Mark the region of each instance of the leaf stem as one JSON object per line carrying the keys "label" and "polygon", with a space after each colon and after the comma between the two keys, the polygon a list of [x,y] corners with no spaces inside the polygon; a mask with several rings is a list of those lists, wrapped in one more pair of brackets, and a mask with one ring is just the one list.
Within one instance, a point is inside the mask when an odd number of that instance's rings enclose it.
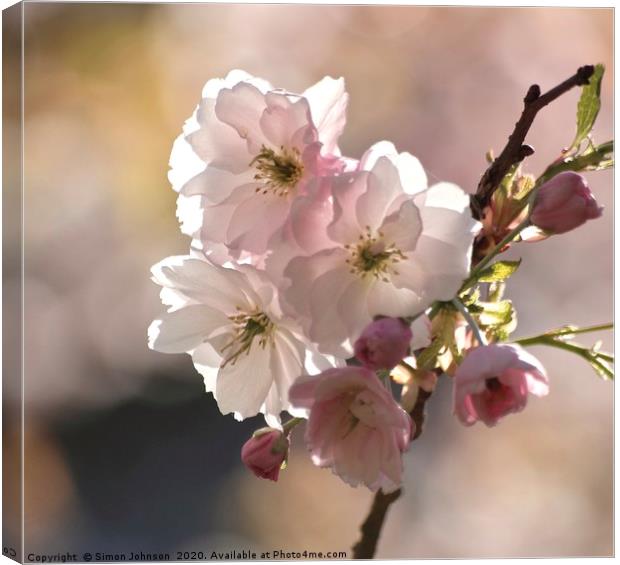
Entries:
{"label": "leaf stem", "polygon": [[546,345],[571,352],[581,357],[593,366],[595,366],[610,379],[613,379],[613,372],[605,364],[601,362],[601,359],[610,363],[614,363],[614,358],[610,355],[602,352],[594,351],[585,347],[558,339],[553,336],[544,335],[529,338],[514,340],[514,343],[525,346],[532,345]]}
{"label": "leaf stem", "polygon": [[472,330],[477,340],[481,346],[487,345],[487,341],[483,335],[479,327],[474,319],[468,310],[462,302],[457,298],[452,299],[452,303],[463,316]]}
{"label": "leaf stem", "polygon": [[542,334],[521,338],[517,342],[535,340],[540,338],[553,337],[559,337],[567,335],[574,335],[606,330],[613,329],[614,325],[613,323],[602,324],[578,328],[564,327],[548,331]]}

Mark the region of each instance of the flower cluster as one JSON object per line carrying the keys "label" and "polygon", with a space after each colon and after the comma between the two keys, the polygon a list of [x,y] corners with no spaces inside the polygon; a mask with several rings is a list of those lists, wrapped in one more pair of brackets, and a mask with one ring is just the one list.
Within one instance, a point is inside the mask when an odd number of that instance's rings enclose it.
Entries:
{"label": "flower cluster", "polygon": [[[403,469],[402,457],[417,429],[411,415],[420,398],[430,395],[440,374],[454,377],[454,412],[466,426],[479,420],[492,427],[506,414],[524,409],[529,394],[540,396],[548,393],[548,379],[540,363],[516,343],[504,343],[515,325],[509,301],[502,301],[500,287],[512,269],[487,265],[506,245],[497,246],[515,226],[536,227],[546,235],[561,233],[601,214],[582,177],[574,173],[559,174],[541,188],[515,174],[506,183],[521,183],[493,199],[480,224],[472,215],[469,195],[455,184],[442,182],[429,186],[422,164],[386,140],[373,145],[358,159],[342,155],[338,142],[345,128],[348,97],[342,79],[325,78],[300,94],[288,92],[241,71],[231,71],[226,78],[208,81],[201,100],[172,147],[169,178],[178,195],[177,212],[182,232],[192,237],[188,255],[166,258],[152,268],[153,279],[161,288],[161,300],[168,309],[148,328],[149,347],[165,353],[188,353],[223,414],[231,413],[239,420],[262,413],[270,427],[259,430],[242,448],[242,460],[258,476],[276,481],[288,457],[290,430],[307,419],[305,439],[315,465],[329,467],[347,483],[390,492],[400,487]],[[537,196],[529,208],[522,205],[523,187]],[[477,287],[492,282],[483,302]],[[395,398],[391,383],[403,385]]]}

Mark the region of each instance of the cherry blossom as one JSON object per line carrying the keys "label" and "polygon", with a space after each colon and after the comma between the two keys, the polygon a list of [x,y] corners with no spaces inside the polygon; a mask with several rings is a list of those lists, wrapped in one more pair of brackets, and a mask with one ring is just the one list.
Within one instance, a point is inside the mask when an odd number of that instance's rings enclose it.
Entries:
{"label": "cherry blossom", "polygon": [[292,258],[284,270],[284,275],[289,281],[282,290],[283,299],[300,317],[309,336],[323,351],[340,355],[351,354],[351,342],[376,315],[396,317],[417,316],[436,300],[451,300],[469,271],[472,241],[479,225],[471,216],[468,195],[454,184],[440,183],[426,189],[426,177],[417,159],[408,154],[377,156],[378,151],[370,151],[361,162],[361,166],[370,166],[371,170],[360,170],[335,177],[331,179],[334,202],[334,218],[326,229],[333,245],[312,255]]}
{"label": "cherry blossom", "polygon": [[304,415],[289,408],[288,389],[296,377],[303,371],[316,372],[337,364],[334,359],[317,353],[312,344],[307,341],[294,321],[283,317],[276,300],[275,287],[265,274],[248,265],[238,265],[235,270],[215,265],[206,260],[187,256],[169,257],[152,268],[154,282],[162,286],[161,299],[170,309],[152,323],[148,331],[150,348],[166,353],[189,353],[198,372],[203,376],[206,390],[213,393],[222,414],[233,413],[238,420],[263,412],[271,425],[277,425],[281,411],[286,410],[298,415]]}
{"label": "cherry blossom", "polygon": [[548,379],[545,370],[537,359],[516,344],[492,344],[471,349],[455,372],[454,381],[454,412],[464,425],[472,425],[479,420],[489,426],[494,426],[505,415],[523,410],[527,403],[528,395],[543,396],[549,393]]}
{"label": "cherry blossom", "polygon": [[385,493],[396,489],[401,485],[403,465],[401,454],[408,448],[413,425],[410,417],[395,401],[372,370],[362,367],[348,367],[328,370],[317,376],[301,376],[290,389],[290,401],[294,406],[310,410],[305,436],[314,465],[330,468],[348,484],[355,486],[361,483],[374,491],[381,487]]}
{"label": "cherry blossom", "polygon": [[326,77],[300,95],[275,89],[266,81],[237,70],[230,72],[226,78],[211,80],[205,86],[200,104],[185,126],[183,134],[176,141],[172,151],[170,179],[175,189],[180,192],[178,214],[184,230],[207,245],[214,243],[226,244],[233,256],[241,251],[262,255],[270,248],[269,242],[285,222],[295,198],[306,194],[309,182],[314,178],[337,173],[345,168],[347,160],[340,157],[337,141],[344,127],[348,96],[344,90],[344,80]]}

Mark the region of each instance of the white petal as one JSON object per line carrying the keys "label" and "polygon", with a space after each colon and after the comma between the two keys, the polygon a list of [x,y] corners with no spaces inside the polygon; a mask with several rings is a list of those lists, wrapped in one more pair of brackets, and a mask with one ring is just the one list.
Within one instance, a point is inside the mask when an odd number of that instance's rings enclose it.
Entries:
{"label": "white petal", "polygon": [[380,229],[383,234],[383,239],[387,245],[394,245],[400,250],[405,253],[411,250],[415,249],[417,241],[423,229],[419,210],[411,200],[407,200],[401,205],[400,209],[386,218]]}
{"label": "white petal", "polygon": [[192,356],[193,363],[197,371],[203,376],[206,392],[212,393],[215,389],[217,376],[223,358],[215,349],[212,344],[207,342],[199,346],[193,351]]}
{"label": "white petal", "polygon": [[313,121],[319,133],[319,140],[323,143],[325,152],[335,154],[337,150],[337,141],[344,129],[346,121],[346,110],[348,102],[348,95],[345,91],[344,78],[334,79],[327,76],[306,90],[303,95],[309,102]]}
{"label": "white petal", "polygon": [[260,347],[256,339],[249,353],[241,355],[234,364],[231,363],[220,369],[217,380],[215,395],[220,410],[224,415],[233,412],[241,419],[256,415],[265,401],[273,381],[270,368],[271,346]]}
{"label": "white petal", "polygon": [[368,307],[371,317],[379,315],[394,317],[414,316],[423,310],[425,306],[420,296],[413,291],[406,288],[396,288],[392,283],[380,281],[376,281],[368,295]]}
{"label": "white petal", "polygon": [[417,158],[407,152],[398,153],[397,148],[390,142],[384,140],[373,145],[363,156],[359,166],[361,170],[372,170],[382,157],[388,159],[395,167],[398,171],[400,178],[400,183],[405,193],[413,195],[426,190],[428,186],[427,176],[421,164]]}
{"label": "white petal", "polygon": [[243,275],[236,271],[213,265],[204,260],[187,256],[172,256],[155,265],[151,269],[155,282],[165,287],[170,288],[196,301],[224,311],[234,311],[237,306],[245,306],[248,302],[248,295],[252,295],[247,280]]}
{"label": "white petal", "polygon": [[284,223],[289,209],[289,203],[287,199],[273,194],[258,194],[249,198],[236,207],[231,217],[227,232],[227,242],[232,248],[241,249],[259,254],[267,252],[269,240]]}
{"label": "white petal", "polygon": [[189,130],[185,128],[186,138],[193,150],[200,159],[206,163],[225,168],[234,173],[239,173],[246,169],[251,159],[245,139],[230,125],[221,121],[215,113],[216,101],[212,99],[203,99],[197,109],[195,118],[199,128]]}
{"label": "white petal", "polygon": [[315,280],[311,288],[310,295],[304,298],[310,302],[311,323],[309,331],[310,336],[319,346],[320,351],[337,355],[346,354],[348,348],[347,341],[350,336],[341,313],[333,306],[338,303],[343,293],[351,281],[351,276],[346,265],[327,272]]}
{"label": "white petal", "polygon": [[284,270],[284,276],[292,282],[283,293],[284,302],[283,307],[288,313],[306,317],[311,317],[309,299],[310,291],[315,281],[327,271],[338,268],[346,267],[345,261],[348,256],[347,252],[338,248],[332,248],[317,253],[309,257],[297,257],[291,260]]}
{"label": "white petal", "polygon": [[264,136],[260,127],[260,119],[266,107],[265,96],[253,85],[241,82],[230,89],[225,89],[220,92],[215,107],[215,113],[219,120],[235,128],[240,137],[251,142],[252,149],[258,149],[264,141]]}
{"label": "white petal", "polygon": [[380,158],[384,156],[394,156],[398,154],[396,148],[392,142],[384,140],[376,143],[373,145],[365,152],[360,160],[359,166],[360,170],[370,171],[374,167],[378,160]]}
{"label": "white petal", "polygon": [[224,169],[221,169],[214,166],[209,166],[190,183],[183,188],[183,194],[188,196],[196,194],[204,195],[208,203],[217,204],[222,202],[229,197],[238,187],[244,187],[250,195],[258,185],[254,178],[254,170],[248,168],[239,174],[234,174]]}
{"label": "white petal", "polygon": [[358,238],[366,229],[365,224],[360,224],[356,212],[356,203],[362,194],[366,192],[369,179],[369,173],[365,172],[344,174],[333,179],[332,185],[332,189],[334,200],[334,219],[329,225],[327,229],[329,237],[335,241],[345,244],[350,244],[356,242]]}
{"label": "white petal", "polygon": [[271,385],[264,404],[261,408],[261,412],[264,414],[265,420],[268,426],[277,429],[282,429],[281,418],[282,404],[276,383],[275,382]]}
{"label": "white petal", "polygon": [[227,326],[230,322],[224,314],[208,306],[200,305],[192,305],[176,311],[165,313],[151,324],[148,330],[149,348],[165,353],[178,353],[192,351],[217,331]]}
{"label": "white petal", "polygon": [[279,411],[288,409],[289,404],[288,399],[289,390],[294,381],[302,375],[303,369],[304,347],[286,330],[280,328],[274,337],[275,345],[271,359],[271,371],[277,387],[278,395],[280,400]]}
{"label": "white petal", "polygon": [[371,290],[376,284],[374,280],[363,280],[357,275],[349,275],[346,279],[347,283],[344,290],[339,297],[328,295],[330,301],[335,300],[337,311],[343,323],[347,329],[346,337],[350,338],[353,341],[359,337],[366,325],[372,321],[372,317],[369,312],[368,307],[368,297]]}
{"label": "white petal", "polygon": [[360,196],[356,204],[356,212],[359,224],[363,226],[370,226],[374,231],[378,228],[385,217],[395,211],[405,197],[400,181],[400,177],[397,169],[387,157],[381,157],[370,172],[365,193]]}
{"label": "white petal", "polygon": [[411,325],[412,337],[410,347],[412,352],[429,346],[431,342],[431,324],[430,320],[426,314],[422,314],[415,319]]}
{"label": "white petal", "polygon": [[307,100],[300,98],[293,102],[284,94],[276,92],[270,92],[265,97],[267,106],[260,119],[260,126],[265,137],[274,147],[298,147],[301,151],[304,147],[297,144],[301,140],[299,136],[303,137],[308,129],[314,130],[311,120],[310,111]]}
{"label": "white petal", "polygon": [[178,192],[192,179],[199,174],[205,169],[205,164],[194,151],[191,145],[186,139],[183,133],[174,141],[169,163],[171,168],[168,174],[168,178],[174,190]]}
{"label": "white petal", "polygon": [[427,176],[419,160],[408,152],[403,152],[391,158],[399,173],[403,190],[410,195],[414,195],[426,190],[428,185]]}
{"label": "white petal", "polygon": [[180,224],[181,232],[187,235],[194,236],[201,230],[203,218],[203,197],[199,195],[188,197],[181,193],[177,199],[177,207],[176,214]]}
{"label": "white petal", "polygon": [[212,79],[207,82],[203,88],[202,94],[203,98],[216,98],[220,91],[225,88],[231,88],[241,82],[248,82],[264,93],[273,88],[271,84],[267,81],[258,77],[253,76],[245,71],[238,69],[232,69],[224,79]]}

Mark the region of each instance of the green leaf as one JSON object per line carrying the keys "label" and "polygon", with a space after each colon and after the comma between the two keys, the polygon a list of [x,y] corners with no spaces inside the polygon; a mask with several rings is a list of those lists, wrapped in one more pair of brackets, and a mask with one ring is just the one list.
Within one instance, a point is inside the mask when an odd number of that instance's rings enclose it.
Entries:
{"label": "green leaf", "polygon": [[518,268],[522,260],[516,261],[498,261],[483,270],[478,278],[479,282],[502,282],[509,278]]}
{"label": "green leaf", "polygon": [[512,304],[510,300],[503,300],[498,302],[480,302],[478,305],[484,309],[479,315],[479,321],[481,325],[486,327],[503,325],[511,322],[514,315]]}
{"label": "green leaf", "polygon": [[604,65],[598,64],[589,80],[589,84],[583,86],[582,93],[577,106],[577,129],[575,139],[571,145],[571,149],[578,148],[591,131],[600,109],[600,95],[601,83],[604,72]]}
{"label": "green leaf", "polygon": [[610,366],[599,358],[600,357],[596,357],[589,360],[590,365],[600,378],[604,380],[614,380],[614,373]]}
{"label": "green leaf", "polygon": [[576,171],[574,172],[604,170],[614,166],[614,161],[611,155],[614,150],[614,141],[609,141],[595,147],[592,147],[580,155],[575,157],[568,157],[561,161],[549,166],[537,181],[538,186],[542,184],[561,172],[568,171]]}
{"label": "green leaf", "polygon": [[496,302],[480,302],[479,304],[484,310],[478,315],[479,325],[488,333],[493,336],[499,341],[505,341],[517,327],[517,318],[516,313],[510,300],[503,300]]}
{"label": "green leaf", "polygon": [[429,370],[433,368],[436,364],[437,357],[444,346],[442,339],[436,337],[432,342],[427,348],[423,350],[421,354],[417,358],[417,365],[419,369],[425,369]]}
{"label": "green leaf", "polygon": [[495,282],[490,284],[488,294],[488,302],[496,302],[500,301],[503,297],[506,288],[506,284],[502,282]]}

